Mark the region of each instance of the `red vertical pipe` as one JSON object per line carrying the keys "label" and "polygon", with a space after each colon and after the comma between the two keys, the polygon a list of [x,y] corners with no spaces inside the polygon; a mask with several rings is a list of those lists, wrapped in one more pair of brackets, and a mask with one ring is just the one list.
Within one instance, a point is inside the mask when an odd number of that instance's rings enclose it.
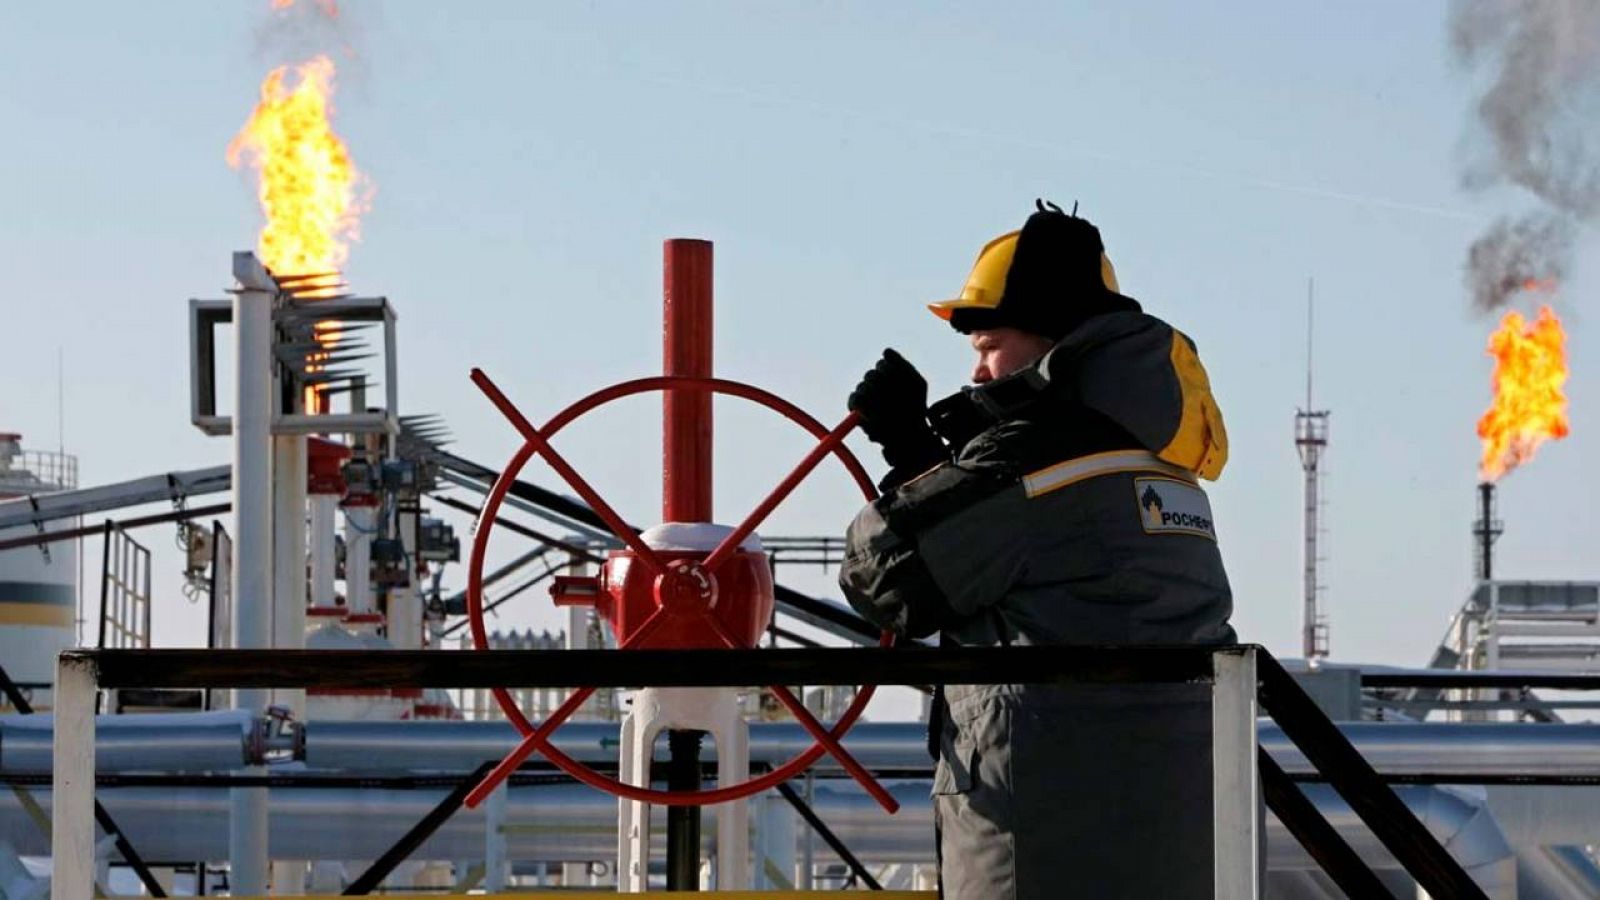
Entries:
{"label": "red vertical pipe", "polygon": [[[673,376],[712,377],[713,304],[713,255],[711,241],[671,238],[664,243],[664,303],[663,307],[664,375]],[[712,397],[709,392],[666,391],[663,395],[663,521],[710,522],[712,517]]]}

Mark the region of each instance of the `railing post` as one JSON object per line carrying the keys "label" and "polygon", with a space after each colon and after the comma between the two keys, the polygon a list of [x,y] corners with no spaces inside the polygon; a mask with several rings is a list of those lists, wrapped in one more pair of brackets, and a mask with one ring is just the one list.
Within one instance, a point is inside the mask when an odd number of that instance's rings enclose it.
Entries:
{"label": "railing post", "polygon": [[1249,647],[1235,647],[1213,653],[1212,717],[1214,896],[1219,900],[1254,900],[1260,896],[1259,791],[1257,748],[1257,685],[1255,649]]}
{"label": "railing post", "polygon": [[95,840],[95,721],[96,667],[93,659],[64,653],[58,660],[54,699],[54,723],[52,775],[52,896],[62,898],[86,898],[94,896]]}

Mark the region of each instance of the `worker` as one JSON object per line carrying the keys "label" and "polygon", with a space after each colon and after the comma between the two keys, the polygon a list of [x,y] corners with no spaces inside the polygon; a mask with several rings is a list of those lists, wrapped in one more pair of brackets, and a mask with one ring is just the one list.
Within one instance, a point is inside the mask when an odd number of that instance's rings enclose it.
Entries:
{"label": "worker", "polygon": [[[1098,229],[1085,219],[1040,202],[1021,228],[985,245],[960,296],[929,308],[970,340],[977,357],[969,386],[928,408],[926,382],[913,366],[891,348],[863,378],[848,400],[890,467],[879,497],[850,524],[840,583],[852,607],[876,624],[908,638],[938,635],[942,646],[1232,643],[1231,596],[1211,507],[1199,479],[1216,479],[1228,458],[1224,423],[1192,341],[1121,293]],[[955,900],[1029,900],[1033,898],[1212,898],[1210,695],[1207,685],[1007,685],[943,686],[930,713],[930,748],[937,758],[933,789],[942,896]]]}

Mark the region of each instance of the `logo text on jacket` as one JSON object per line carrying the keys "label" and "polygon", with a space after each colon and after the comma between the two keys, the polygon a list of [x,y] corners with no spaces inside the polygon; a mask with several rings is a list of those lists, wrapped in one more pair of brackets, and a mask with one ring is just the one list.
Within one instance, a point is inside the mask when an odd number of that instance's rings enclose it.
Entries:
{"label": "logo text on jacket", "polygon": [[1145,532],[1149,534],[1189,534],[1216,540],[1216,534],[1209,500],[1204,491],[1196,486],[1182,481],[1157,477],[1145,477],[1134,479],[1135,493],[1139,516]]}

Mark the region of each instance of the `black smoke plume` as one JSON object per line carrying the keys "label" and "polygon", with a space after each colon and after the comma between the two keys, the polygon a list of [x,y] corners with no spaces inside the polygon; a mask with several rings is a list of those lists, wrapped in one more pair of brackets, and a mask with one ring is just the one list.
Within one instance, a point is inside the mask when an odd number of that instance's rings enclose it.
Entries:
{"label": "black smoke plume", "polygon": [[1463,174],[1463,186],[1476,190],[1508,185],[1524,189],[1536,203],[1533,209],[1517,217],[1501,217],[1471,247],[1465,273],[1475,308],[1489,312],[1505,304],[1529,282],[1562,279],[1569,269],[1578,226],[1600,213],[1600,159],[1593,126],[1600,114],[1600,4],[1589,0],[1457,0],[1450,18],[1451,47],[1457,60],[1485,85],[1476,104],[1475,125],[1469,133],[1469,146],[1474,155]]}

